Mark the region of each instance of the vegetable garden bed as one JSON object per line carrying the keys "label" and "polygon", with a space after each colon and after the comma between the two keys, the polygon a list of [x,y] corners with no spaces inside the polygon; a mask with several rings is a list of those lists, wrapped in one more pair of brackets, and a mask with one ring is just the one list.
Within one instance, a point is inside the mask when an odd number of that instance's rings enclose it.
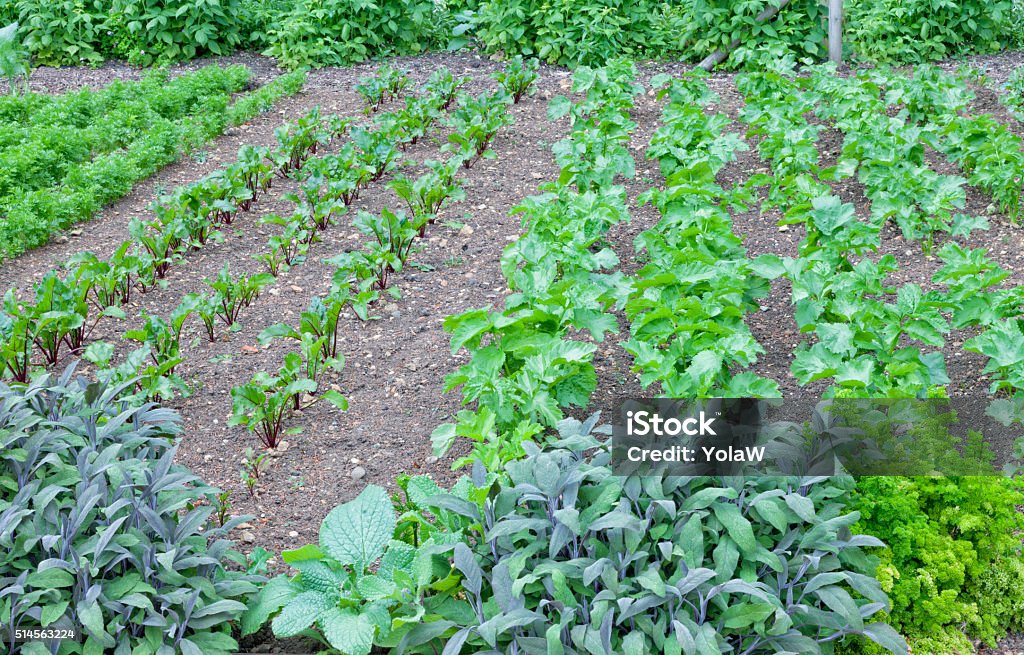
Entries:
{"label": "vegetable garden bed", "polygon": [[[428,475],[444,487],[456,481],[450,465],[469,450],[465,439],[439,457],[432,452],[431,434],[461,410],[460,391],[445,392],[445,376],[459,369],[465,398],[493,406],[501,376],[474,366],[467,351],[483,331],[499,331],[478,308],[500,311],[504,301],[575,307],[565,360],[544,365],[569,377],[594,365],[577,388],[556,390],[546,403],[522,396],[517,402],[544,423],[564,412],[581,418],[622,398],[662,392],[687,397],[725,390],[734,395],[820,394],[833,382],[883,395],[893,389],[986,395],[994,382],[1002,391],[1018,389],[1024,357],[1014,350],[1024,336],[1015,322],[1024,306],[1014,290],[1024,283],[1024,233],[1019,229],[1024,127],[983,87],[959,105],[942,76],[918,87],[892,76],[852,82],[822,72],[812,85],[758,74],[711,76],[706,95],[697,83],[658,93],[683,67],[645,67],[614,131],[617,149],[599,166],[586,169],[588,137],[569,126],[586,105],[567,71],[543,67],[531,93],[500,107],[512,120],[498,127],[487,156],[455,171],[465,195],[454,194],[415,238],[410,259],[376,290],[378,298],[365,306],[347,300],[338,318],[337,353],[314,385],[287,396],[299,405],[261,464],[253,461],[266,444],[232,420],[232,401],[257,372],[277,372],[299,345],[274,325],[298,326],[314,297],[329,303],[338,286],[338,269],[351,263],[374,231],[360,210],[387,222],[386,210],[407,209],[390,182],[427,174],[426,160],[445,160],[453,129],[437,119],[412,143],[408,121],[394,162],[370,173],[355,199],[325,222],[293,264],[268,271],[268,241],[282,226],[259,218],[309,210],[302,182],[264,170],[270,185],[245,208],[236,203],[219,227],[222,238],[204,239],[122,306],[126,319],[103,318],[89,334],[89,342],[110,341],[117,364],[135,347],[122,336],[155,344],[143,316],[169,317],[174,309],[220,288],[211,284],[227,266],[230,281],[249,276],[260,289],[234,320],[212,319],[210,335],[197,313],[183,322],[178,375],[188,390],[153,387],[185,420],[177,459],[210,484],[229,491],[221,511],[256,517],[233,532],[245,553],[258,546],[276,552],[316,542],[324,515],[372,483],[394,491],[399,474]],[[151,200],[239,162],[244,145],[286,152],[304,117],[324,132],[319,144],[291,167],[345,154],[348,143],[358,143],[357,127],[406,106],[406,98],[430,97],[430,78],[442,67],[468,79],[461,90],[482,104],[499,85],[489,76],[505,66],[470,55],[433,55],[391,61],[410,81],[371,113],[357,90],[378,66],[312,71],[303,92],[214,142],[201,156],[168,165],[66,240],[28,253],[0,268],[0,286],[25,293],[51,269],[86,250],[109,258],[129,235],[129,219],[154,220]],[[552,196],[525,202],[525,214],[555,235],[530,252],[515,207],[569,169],[598,198],[570,199],[578,223],[543,223]],[[514,276],[520,267],[592,227],[602,234],[577,250],[566,247],[565,267],[611,274],[591,287],[577,278],[552,299],[549,279]],[[615,272],[650,280],[709,254],[722,264],[714,281],[666,278],[595,312],[601,293],[623,292]],[[956,137],[1002,125],[1006,157],[989,160]],[[851,274],[848,260],[861,252],[893,269]],[[727,299],[716,319],[685,299],[704,294]],[[660,218],[701,216],[700,238]],[[664,324],[689,312],[715,329]],[[625,184],[626,206],[600,195],[615,184]],[[903,89],[903,96],[884,96],[864,91],[872,83]],[[240,472],[247,459],[260,477],[248,491]],[[908,123],[888,122],[910,98]],[[1000,268],[984,296],[979,274]],[[936,136],[922,139],[914,124],[933,125]],[[877,235],[863,229],[873,214],[883,225]],[[973,122],[981,111],[992,113],[999,125]],[[874,287],[883,282],[894,291],[878,300]],[[579,151],[557,144],[572,133]],[[880,207],[891,207],[894,220],[877,218]],[[443,114],[454,117],[462,105],[454,102]],[[662,161],[644,157],[651,144]],[[58,351],[57,369],[70,360]],[[287,568],[274,557],[272,571]]]}

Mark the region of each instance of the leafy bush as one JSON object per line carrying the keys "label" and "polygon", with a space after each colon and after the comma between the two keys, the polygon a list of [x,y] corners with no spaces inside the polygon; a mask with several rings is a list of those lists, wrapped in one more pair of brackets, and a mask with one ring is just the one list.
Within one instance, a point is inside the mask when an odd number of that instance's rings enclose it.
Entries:
{"label": "leafy bush", "polygon": [[466,620],[473,613],[466,601],[457,597],[459,576],[445,555],[462,539],[458,527],[463,521],[453,513],[432,509],[433,521],[425,520],[425,500],[440,493],[436,484],[424,475],[400,480],[403,489],[402,514],[397,515],[385,490],[370,484],[356,499],[335,508],[325,517],[320,529],[320,544],[282,552],[282,559],[298,572],[295,576],[277,576],[264,588],[242,619],[243,634],[254,632],[271,616],[273,633],[279,637],[308,635],[346,655],[366,655],[374,645],[406,649],[432,643],[436,653],[443,644],[441,637],[454,619]]}
{"label": "leafy bush", "polygon": [[969,52],[988,52],[998,50],[1006,41],[1010,24],[1012,0],[965,0],[958,2],[935,2],[931,0],[852,0],[847,7],[846,38],[853,43],[857,54],[864,59],[882,61],[915,62],[931,61]]}
{"label": "leafy bush", "polygon": [[156,61],[173,61],[192,58],[204,54],[224,55],[233,51],[242,43],[237,16],[242,14],[240,0],[93,0],[87,3],[53,2],[46,0],[18,0],[17,7],[26,46],[41,64],[57,65],[101,62],[105,58],[123,58],[137,64],[148,65]]}
{"label": "leafy bush", "polygon": [[737,3],[724,0],[686,0],[676,3],[665,3],[654,0],[631,2],[620,0],[559,0],[552,2],[537,0],[491,0],[482,2],[476,16],[477,35],[486,50],[536,56],[550,63],[595,65],[620,55],[700,59],[742,34],[745,40],[743,50],[734,61],[744,61],[762,51],[772,58],[790,51],[793,58],[821,54],[820,8],[814,0],[799,0],[790,4],[766,27],[754,28],[755,16],[772,3],[768,0]]}
{"label": "leafy bush", "polygon": [[[63,642],[60,653],[146,653],[167,652],[225,654],[238,649],[229,624],[240,616],[258,580],[227,569],[231,563],[244,564],[244,558],[223,538],[244,516],[217,527],[209,521],[216,492],[174,461],[178,416],[150,405],[130,406],[119,399],[124,387],[113,388],[73,379],[71,368],[59,380],[46,375],[27,387],[11,388],[0,384],[0,589],[0,611],[6,627],[82,627],[84,643]],[[40,652],[39,644],[4,643],[10,654]]]}
{"label": "leafy bush", "polygon": [[1024,502],[1021,484],[1003,477],[860,478],[852,504],[863,516],[854,529],[883,538],[889,546],[882,553],[877,575],[892,602],[891,621],[902,633],[916,640],[927,639],[932,648],[946,647],[928,652],[958,652],[951,647],[962,633],[991,645],[1009,629],[1020,629],[1024,612],[1024,569],[1020,561],[1021,540],[1024,518],[1014,507]]}
{"label": "leafy bush", "polygon": [[1010,38],[1015,45],[1019,47],[1024,46],[1024,0],[1013,0],[1013,5],[1011,9],[1009,23],[1009,34]]}
{"label": "leafy bush", "polygon": [[871,571],[872,561],[862,550],[881,543],[871,537],[851,536],[848,529],[860,516],[846,510],[851,478],[620,478],[613,474],[607,449],[593,434],[596,415],[583,424],[571,418],[559,423],[560,440],[544,450],[527,443],[527,458],[506,464],[507,481],[486,483],[479,471],[474,482],[488,488],[473,504],[450,495],[427,499],[427,503],[468,517],[475,528],[468,544],[456,544],[453,562],[463,576],[462,586],[476,616],[449,638],[446,653],[487,651],[491,652],[712,653],[831,653],[834,642],[851,635],[863,635],[895,653],[906,653],[906,645],[889,625],[866,621],[889,605]]}
{"label": "leafy bush", "polygon": [[518,54],[508,63],[503,71],[497,72],[491,75],[499,84],[504,91],[512,97],[513,104],[517,104],[520,100],[531,88],[538,76],[539,62],[536,58],[525,60]]}
{"label": "leafy bush", "polygon": [[298,0],[289,12],[281,16],[275,25],[270,28],[268,36],[269,46],[264,53],[277,58],[285,67],[296,68],[307,66],[342,66],[365,60],[371,57],[414,54],[423,51],[432,41],[435,7],[431,0],[382,0],[375,2],[364,0]]}

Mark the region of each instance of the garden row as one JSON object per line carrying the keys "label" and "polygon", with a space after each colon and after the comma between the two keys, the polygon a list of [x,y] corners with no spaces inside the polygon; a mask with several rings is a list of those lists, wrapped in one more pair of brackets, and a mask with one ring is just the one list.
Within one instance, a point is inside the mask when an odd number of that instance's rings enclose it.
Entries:
{"label": "garden row", "polygon": [[[885,280],[897,267],[892,256],[868,257],[880,246],[880,229],[891,219],[910,240],[917,239],[930,251],[933,229],[967,240],[972,229],[989,227],[984,220],[952,214],[963,205],[965,179],[938,175],[926,165],[921,144],[931,137],[906,123],[907,117],[934,112],[952,97],[958,110],[967,108],[962,84],[927,67],[917,67],[913,78],[875,72],[839,81],[827,73],[804,81],[769,73],[744,75],[737,83],[747,102],[743,115],[773,175],[752,178],[751,184],[768,187],[764,205],[781,208],[786,223],[802,223],[807,231],[795,260],[762,256],[755,265],[767,277],[783,274],[790,282],[797,326],[818,338],[812,345],[799,347],[791,369],[802,384],[831,377],[835,395],[942,395],[948,382],[941,350],[922,354],[919,344],[940,349],[949,328],[982,327],[986,330],[963,345],[991,357],[987,372],[996,373],[991,390],[1018,394],[1021,388],[1008,373],[1012,358],[990,346],[993,329],[1015,323],[1020,312],[1019,289],[1000,287],[1010,274],[988,258],[984,249],[964,247],[950,239],[938,252],[942,265],[931,282],[947,289],[924,292],[918,283],[889,288]],[[1018,611],[1023,605],[1019,539],[1006,536],[1021,523],[1015,508],[1021,501],[1020,482],[1000,477],[924,478],[861,478],[851,498],[851,507],[863,514],[854,529],[881,537],[888,545],[875,572],[892,601],[891,623],[911,640],[915,651],[944,653],[970,650],[969,637],[991,644],[1008,630],[1021,628]],[[1021,144],[1011,142],[1000,158],[985,161],[986,176],[971,181],[1009,198],[1021,192]],[[806,120],[814,111],[844,132],[844,145],[836,167],[820,168],[816,140],[823,127]],[[872,201],[869,219],[858,220],[853,206],[838,200],[828,183],[856,173]],[[949,449],[921,459],[920,473],[928,475],[936,461],[957,451]],[[962,160],[983,158],[987,143],[976,138]],[[987,124],[990,119],[962,113],[958,118],[963,126]],[[986,462],[963,459],[961,470],[982,472]],[[889,99],[901,112],[887,114],[883,99]],[[1019,411],[1008,411],[1007,421],[1020,421]],[[1010,179],[1004,187],[986,181]],[[1020,343],[1020,335],[1001,343]],[[947,128],[931,127],[934,136]]]}
{"label": "garden row", "polygon": [[272,106],[279,98],[297,93],[304,83],[304,73],[282,75],[259,89],[231,100],[249,84],[250,72],[245,66],[222,67],[212,66],[170,80],[166,71],[155,70],[138,82],[116,82],[99,91],[85,90],[61,96],[30,94],[0,98],[0,233],[0,258],[9,258],[46,243],[55,232],[89,219],[105,205],[125,195],[139,181],[221,134],[228,125],[240,125]]}
{"label": "garden row", "polygon": [[[223,628],[244,606],[233,600],[253,591],[252,578],[229,573],[222,568],[233,556],[225,542],[207,552],[200,534],[209,518],[208,535],[224,534],[241,520],[227,521],[222,495],[204,486],[190,487],[193,477],[171,463],[177,426],[172,414],[142,403],[174,393],[173,369],[181,360],[179,341],[183,321],[195,311],[212,332],[215,321],[230,324],[270,279],[269,274],[234,280],[226,270],[211,285],[213,293],[189,295],[167,320],[146,315],[144,326],[125,335],[145,344],[115,369],[106,369],[115,346],[97,341],[86,346],[86,356],[101,365],[100,381],[86,390],[67,391],[69,414],[86,402],[96,411],[88,424],[102,428],[94,438],[79,442],[76,428],[56,430],[42,419],[25,421],[31,400],[51,379],[44,375],[33,391],[10,392],[10,414],[3,414],[6,458],[0,509],[0,540],[38,535],[0,564],[0,578],[11,584],[0,603],[14,626],[28,620],[53,626],[73,622],[86,628],[86,642],[69,648],[157,650],[162,647],[190,653],[222,653],[238,647]],[[354,222],[376,242],[346,256],[365,260],[361,266],[339,264],[336,289],[324,300],[316,299],[296,330],[280,324],[265,331],[264,338],[295,336],[302,352],[285,357],[303,367],[284,402],[314,392],[321,347],[335,348],[339,310],[354,301],[364,308],[387,287],[387,273],[399,270],[409,253],[408,241],[420,234],[449,197],[458,198],[457,171],[491,155],[487,145],[508,121],[507,105],[520,97],[535,77],[535,67],[519,63],[498,76],[501,90],[473,98],[457,91],[463,83],[444,70],[434,75],[419,96],[405,98],[405,108],[376,115],[368,127],[353,126],[338,117],[321,118],[316,111],[279,131],[276,151],[244,147],[236,164],[165,198],[154,207],[155,220],[133,224],[133,236],[109,262],[87,254],[70,263],[64,278],[52,271],[36,291],[40,304],[17,303],[13,289],[7,295],[16,342],[6,374],[18,371],[39,380],[39,371],[31,371],[33,352],[45,354],[39,344],[80,349],[85,342],[90,311],[120,318],[131,294],[148,290],[191,251],[216,241],[219,228],[238,220],[270,187],[277,176],[298,181],[294,215],[285,220],[271,214],[263,219],[296,234],[270,237],[270,252],[258,257],[270,268],[299,264],[319,232],[337,222],[362,188],[393,170],[400,148],[424,136],[454,101],[449,161],[427,166],[427,173],[413,180],[398,176],[390,182],[411,213],[361,214]],[[76,572],[82,552],[97,559],[96,579],[79,579],[67,586],[56,571],[42,575],[20,575],[49,552],[35,546],[39,537],[63,534],[64,570]],[[71,468],[55,466],[6,478],[7,465],[19,466],[21,446],[32,448],[31,462],[64,461]],[[239,420],[260,432],[251,412],[272,409],[276,398],[269,392],[261,401],[237,410]],[[167,563],[156,575],[119,577],[159,552]],[[384,68],[376,79],[363,80],[366,88],[390,77],[392,100],[409,85],[404,77]],[[56,286],[58,299],[78,293],[70,308],[53,311],[40,309]],[[150,507],[162,490],[186,490],[177,503]],[[116,428],[114,414],[139,405],[143,408],[124,414],[139,436]],[[65,483],[89,490],[89,501],[77,509]],[[164,612],[173,629],[142,625],[151,612]],[[106,459],[89,469],[73,469],[96,448]],[[276,262],[274,252],[284,248],[302,253],[290,262]],[[348,132],[350,138],[331,155],[317,152]],[[176,513],[184,503],[209,505],[181,518]],[[121,487],[106,487],[107,475],[126,475]],[[74,529],[60,533],[67,512],[74,510]],[[12,652],[32,652],[38,646],[9,643]],[[173,527],[173,533],[163,533],[154,510]],[[130,540],[134,558],[115,557]],[[147,476],[151,485],[139,492],[135,475]],[[264,566],[265,558],[248,562],[250,574]],[[235,390],[236,408],[252,385]],[[325,391],[320,396],[344,404],[337,392]],[[70,368],[60,384],[75,387]],[[35,508],[47,515],[26,525]],[[135,590],[116,585],[138,580]],[[89,592],[88,608],[77,599]],[[170,602],[155,591],[164,586]],[[444,176],[446,191],[436,185]],[[67,320],[49,322],[59,314]]]}
{"label": "garden row", "polygon": [[[4,388],[0,427],[5,442],[0,489],[0,579],[7,583],[0,612],[21,622],[84,626],[88,640],[60,651],[223,653],[237,647],[228,625],[238,619],[245,635],[268,623],[277,637],[304,635],[347,655],[365,655],[375,647],[410,653],[819,653],[834,649],[908,651],[897,626],[919,652],[953,652],[970,636],[992,641],[1024,616],[1024,569],[1018,555],[1021,493],[1008,478],[878,479],[775,477],[691,478],[622,477],[612,474],[604,427],[565,416],[586,410],[598,380],[592,359],[599,342],[628,322],[630,352],[643,385],[670,395],[778,395],[776,383],[744,371],[762,351],[746,321],[775,276],[790,276],[798,324],[832,324],[815,345],[851,342],[834,372],[835,393],[942,393],[919,349],[885,351],[868,337],[895,329],[925,344],[971,297],[1000,306],[1013,302],[992,262],[952,242],[938,249],[953,283],[940,300],[885,288],[886,262],[870,260],[883,223],[893,217],[927,247],[930,234],[972,223],[952,220],[959,193],[939,193],[956,182],[931,171],[905,140],[906,115],[937,116],[933,100],[912,101],[896,121],[879,122],[881,89],[857,78],[813,91],[802,81],[767,73],[741,79],[748,122],[772,173],[726,189],[716,179],[746,144],[711,107],[716,100],[699,77],[652,81],[668,100],[647,154],[658,161],[666,181],[642,196],[661,216],[633,245],[650,263],[626,276],[606,238],[612,227],[629,219],[624,181],[633,177],[635,67],[625,60],[601,68],[579,68],[572,81],[576,99],[554,98],[548,116],[571,123],[569,135],[551,147],[561,175],[518,206],[525,233],[502,254],[502,271],[511,290],[500,310],[474,309],[446,319],[453,353],[466,349],[470,360],[446,379],[470,408],[432,434],[438,454],[460,437],[472,439],[473,452],[454,464],[472,471],[447,491],[425,476],[400,476],[394,498],[374,485],[324,518],[319,543],[281,553],[294,574],[263,581],[261,557],[244,561],[214,538],[235,524],[211,509],[217,495],[172,465],[175,419],[107,376],[108,387],[52,377]],[[425,136],[459,83],[440,73],[400,110],[378,113],[376,107],[404,91],[403,77],[384,70],[359,85],[374,123],[367,128],[313,114],[280,131],[276,151],[251,149],[226,171],[180,191],[133,231],[148,287],[192,249],[216,240],[217,227],[236,218],[281,175],[299,184],[292,216],[264,218],[281,229],[259,257],[271,274],[302,262],[321,232],[340,219],[359,190],[391,169],[396,145]],[[385,292],[439,207],[458,196],[457,170],[484,155],[511,102],[529,87],[533,72],[518,60],[501,77],[503,92],[461,98],[451,116],[450,159],[430,165],[418,179],[394,178],[389,184],[410,210],[357,215],[352,223],[370,239],[364,248],[328,260],[338,269],[329,296],[314,300],[297,325],[271,325],[260,339],[289,338],[298,345],[276,377],[265,372],[233,392],[236,419],[263,437],[284,426],[291,408],[316,398],[320,371],[341,364],[336,335],[343,307],[365,316],[373,299]],[[729,212],[756,204],[755,189],[768,186],[767,199],[807,229],[797,258],[747,258]],[[236,280],[226,270],[208,293],[192,296],[173,315],[169,329],[194,310],[214,339],[217,321],[229,326],[267,277]],[[846,134],[848,164],[821,170],[816,126],[799,117],[814,110]],[[827,183],[859,170],[874,201],[870,220],[858,220]],[[908,166],[919,192],[887,213],[883,155],[890,150],[897,180]],[[13,355],[17,369],[48,353],[54,338],[45,329]],[[853,298],[866,322],[893,319],[844,337],[843,298]],[[45,300],[16,306],[34,331],[50,326]],[[912,83],[890,78],[910,98],[925,94],[927,72]],[[88,294],[81,325],[111,309]],[[980,294],[970,262],[998,277]],[[108,277],[115,299],[140,273]],[[932,206],[947,208],[950,219],[931,224]],[[141,329],[151,355],[164,341]],[[962,161],[980,161],[984,153],[965,149]],[[343,142],[334,153],[319,152],[332,139]]]}

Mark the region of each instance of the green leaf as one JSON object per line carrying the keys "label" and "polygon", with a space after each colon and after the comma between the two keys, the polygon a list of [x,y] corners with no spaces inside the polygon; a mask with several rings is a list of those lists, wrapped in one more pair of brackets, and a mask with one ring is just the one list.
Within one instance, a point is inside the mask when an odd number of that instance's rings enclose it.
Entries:
{"label": "green leaf", "polygon": [[762,603],[739,603],[741,604],[731,606],[724,611],[719,618],[723,623],[724,627],[732,629],[743,629],[765,620],[775,612],[775,608],[770,605]]}
{"label": "green leaf", "polygon": [[322,523],[320,534],[321,549],[343,565],[355,565],[360,572],[380,558],[396,527],[396,516],[389,497],[384,489],[375,485],[370,485],[354,500],[337,507],[329,513]]}
{"label": "green leaf", "polygon": [[74,585],[74,576],[69,572],[61,568],[52,567],[41,571],[34,572],[28,576],[27,583],[33,587],[43,589],[68,587]]}
{"label": "green leaf", "polygon": [[299,594],[285,576],[279,576],[270,580],[260,591],[254,600],[250,602],[248,608],[241,618],[241,632],[243,636],[256,632],[267,620],[270,616]]}
{"label": "green leaf", "polygon": [[632,631],[627,634],[623,640],[622,645],[622,649],[623,655],[646,655],[647,652],[644,634],[640,631]]}
{"label": "green leaf", "polygon": [[906,655],[909,651],[908,647],[904,638],[900,635],[889,625],[882,623],[873,623],[863,628],[862,634],[884,648],[897,655]]}
{"label": "green leaf", "polygon": [[282,551],[281,555],[284,562],[290,564],[304,560],[318,560],[323,559],[324,555],[322,550],[317,546],[313,544],[309,544],[297,549]]}
{"label": "green leaf", "polygon": [[345,655],[367,655],[372,648],[375,631],[374,625],[363,616],[349,608],[343,609],[332,607],[321,616],[318,622],[329,644]]}
{"label": "green leaf", "polygon": [[738,506],[731,503],[722,503],[713,506],[713,511],[716,517],[723,525],[744,554],[751,553],[758,547],[751,524],[742,514]]}
{"label": "green leaf", "polygon": [[349,406],[348,401],[340,392],[330,389],[323,393],[322,398],[330,403],[342,411],[347,411]]}
{"label": "green leaf", "polygon": [[106,633],[101,609],[96,601],[92,601],[77,605],[76,610],[78,620],[92,636],[99,638]]}
{"label": "green leaf", "polygon": [[362,597],[367,600],[378,600],[388,598],[395,594],[397,588],[394,583],[378,575],[369,575],[359,579],[357,583],[357,590]]}
{"label": "green leaf", "polygon": [[316,622],[325,612],[334,607],[334,601],[324,594],[317,591],[308,591],[297,595],[287,603],[271,624],[274,635],[278,637],[290,637],[298,635]]}
{"label": "green leaf", "polygon": [[40,625],[46,627],[63,616],[69,604],[69,600],[64,600],[57,603],[45,605],[42,609],[40,619]]}

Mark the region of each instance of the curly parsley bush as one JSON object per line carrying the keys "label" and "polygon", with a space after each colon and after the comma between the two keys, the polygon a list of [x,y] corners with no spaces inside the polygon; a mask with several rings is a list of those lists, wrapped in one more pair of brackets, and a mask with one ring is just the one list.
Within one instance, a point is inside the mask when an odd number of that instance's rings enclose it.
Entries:
{"label": "curly parsley bush", "polygon": [[[61,655],[84,653],[226,655],[238,648],[231,634],[231,622],[240,617],[259,580],[228,569],[228,565],[246,562],[223,536],[244,517],[217,526],[210,518],[216,491],[173,461],[179,421],[175,413],[148,405],[134,407],[119,399],[123,388],[110,388],[73,379],[71,368],[59,379],[46,376],[26,387],[0,386],[0,613],[5,627],[81,627],[83,641],[61,643]],[[0,642],[2,653],[28,655],[52,652],[42,643]]]}
{"label": "curly parsley bush", "polygon": [[973,477],[860,478],[852,504],[863,516],[854,529],[882,538],[889,547],[880,553],[881,562],[876,572],[893,605],[890,617],[892,624],[911,639],[917,652],[952,653],[964,647],[971,651],[968,637],[992,644],[1010,629],[1020,629],[1024,620],[1024,562],[1021,558],[1021,532],[1024,528],[1024,516],[1015,507],[1024,503],[1021,483],[1004,477]]}

